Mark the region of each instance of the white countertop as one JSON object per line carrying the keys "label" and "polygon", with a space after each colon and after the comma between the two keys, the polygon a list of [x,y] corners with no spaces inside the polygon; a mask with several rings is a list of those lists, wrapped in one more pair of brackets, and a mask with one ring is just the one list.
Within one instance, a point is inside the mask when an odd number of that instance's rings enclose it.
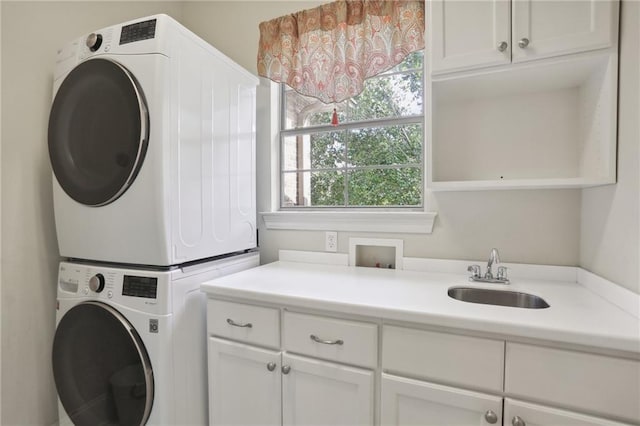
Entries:
{"label": "white countertop", "polygon": [[[207,282],[202,285],[202,290],[210,296],[222,296],[303,308],[310,308],[371,317],[492,333],[640,353],[640,320],[576,282],[548,281],[512,278],[511,285],[471,283],[465,275],[288,262],[280,261]],[[542,297],[551,307],[544,309],[527,309],[462,302],[449,297],[446,290],[453,286],[465,286],[526,292]]]}

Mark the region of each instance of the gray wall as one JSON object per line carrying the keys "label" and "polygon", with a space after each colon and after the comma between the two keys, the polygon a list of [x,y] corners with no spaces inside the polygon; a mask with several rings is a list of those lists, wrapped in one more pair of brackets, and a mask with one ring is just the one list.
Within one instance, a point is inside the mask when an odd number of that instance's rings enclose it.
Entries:
{"label": "gray wall", "polygon": [[[2,391],[1,424],[42,425],[54,423],[57,417],[55,392],[51,376],[50,350],[55,328],[55,291],[58,256],[52,210],[51,177],[46,145],[46,132],[52,85],[51,74],[57,48],[77,36],[100,27],[159,12],[168,13],[255,74],[258,22],[325,2],[263,1],[165,2],[1,2],[2,93],[1,164],[1,235]],[[638,272],[638,64],[638,4],[623,3],[623,57],[621,61],[620,168],[619,185],[591,190],[523,191],[447,193],[428,194],[429,209],[438,212],[433,235],[360,234],[356,236],[403,237],[407,256],[470,259],[485,258],[491,246],[499,246],[504,261],[572,265],[580,264],[639,293]],[[324,250],[323,232],[269,231],[261,229],[262,262],[276,260],[278,249]],[[259,208],[269,209],[271,150],[269,136],[261,131],[258,150]],[[355,234],[339,233],[339,251],[346,252],[348,237]],[[267,104],[259,106],[260,129],[265,130]],[[268,91],[260,87],[261,96]]]}
{"label": "gray wall", "polygon": [[583,190],[582,209],[580,255],[580,263],[582,267],[640,293],[639,243],[640,239],[640,124],[640,58],[640,3],[632,1],[623,1],[622,5],[619,77],[618,168],[618,185]]}

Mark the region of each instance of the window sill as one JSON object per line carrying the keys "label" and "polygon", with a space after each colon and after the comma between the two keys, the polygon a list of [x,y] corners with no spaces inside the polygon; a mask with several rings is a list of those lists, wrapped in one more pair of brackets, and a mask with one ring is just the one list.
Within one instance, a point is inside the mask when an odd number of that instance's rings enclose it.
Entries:
{"label": "window sill", "polygon": [[260,212],[267,229],[276,230],[310,230],[333,231],[369,232],[428,234],[432,233],[434,223],[437,213],[433,212],[351,212],[289,211],[279,211],[275,212]]}

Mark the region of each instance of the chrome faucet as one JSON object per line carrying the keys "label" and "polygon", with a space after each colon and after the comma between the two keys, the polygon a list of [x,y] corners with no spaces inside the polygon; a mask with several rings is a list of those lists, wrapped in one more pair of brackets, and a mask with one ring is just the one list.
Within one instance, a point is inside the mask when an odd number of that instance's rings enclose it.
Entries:
{"label": "chrome faucet", "polygon": [[487,269],[485,274],[484,277],[486,279],[493,279],[494,277],[492,271],[492,267],[494,263],[500,263],[499,254],[497,249],[496,248],[492,248],[487,265]]}
{"label": "chrome faucet", "polygon": [[496,248],[492,248],[487,265],[487,270],[483,277],[481,273],[481,269],[479,265],[472,265],[468,266],[467,271],[471,272],[470,281],[491,283],[508,284],[510,282],[507,276],[507,268],[503,266],[498,266],[495,278],[492,271],[493,266],[500,263],[499,254],[498,250]]}

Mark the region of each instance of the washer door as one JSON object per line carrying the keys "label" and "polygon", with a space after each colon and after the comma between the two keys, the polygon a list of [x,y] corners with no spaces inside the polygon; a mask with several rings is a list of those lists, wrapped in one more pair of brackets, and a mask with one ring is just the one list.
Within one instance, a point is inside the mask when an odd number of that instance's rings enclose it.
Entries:
{"label": "washer door", "polygon": [[134,76],[120,64],[106,59],[91,59],[80,64],[69,73],[62,83],[54,99],[49,119],[48,137],[49,153],[54,174],[64,191],[73,199],[80,203],[91,206],[101,206],[113,202],[124,193],[133,182],[143,162],[148,142],[149,116],[143,93]]}
{"label": "washer door", "polygon": [[76,426],[117,425],[137,426],[145,424],[151,411],[154,388],[153,374],[147,352],[138,334],[133,327],[118,311],[107,305],[97,302],[86,302],[77,305],[68,311],[59,322],[54,338],[53,349],[53,370],[55,382],[61,403],[72,421]]}

